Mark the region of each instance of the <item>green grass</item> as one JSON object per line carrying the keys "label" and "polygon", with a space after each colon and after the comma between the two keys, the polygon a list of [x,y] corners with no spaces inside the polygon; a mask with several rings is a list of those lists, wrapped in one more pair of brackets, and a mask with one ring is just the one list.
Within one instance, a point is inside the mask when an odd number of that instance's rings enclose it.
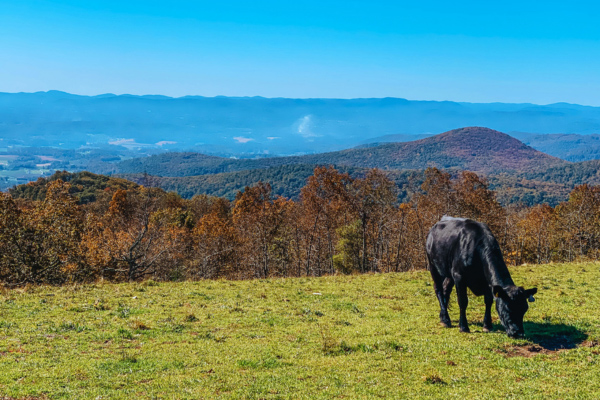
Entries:
{"label": "green grass", "polygon": [[[471,295],[468,314],[473,334],[460,334],[457,328],[445,329],[438,326],[438,306],[427,272],[245,281],[211,281],[176,283],[99,284],[84,286],[3,291],[0,300],[0,396],[76,399],[163,399],[233,398],[264,399],[287,398],[475,398],[479,399],[600,398],[600,264],[582,263],[512,268],[512,276],[519,285],[539,287],[539,293],[526,316],[528,340],[513,340],[504,335],[494,310],[495,332],[482,334],[483,300]],[[453,295],[451,317],[457,321],[458,308]],[[571,348],[554,352],[559,345]]]}

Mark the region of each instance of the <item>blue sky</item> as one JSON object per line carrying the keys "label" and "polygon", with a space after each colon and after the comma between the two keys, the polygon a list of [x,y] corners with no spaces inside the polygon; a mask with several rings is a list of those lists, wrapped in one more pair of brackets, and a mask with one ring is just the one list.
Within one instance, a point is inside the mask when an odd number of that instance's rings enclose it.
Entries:
{"label": "blue sky", "polygon": [[294,1],[184,1],[180,0],[160,1],[84,1],[0,0],[0,92],[36,91],[56,89],[79,94],[115,93],[216,96],[317,97],[402,97],[412,99],[482,102],[529,102],[541,104],[567,102],[600,106],[600,3],[584,1],[508,1],[496,2],[470,1]]}

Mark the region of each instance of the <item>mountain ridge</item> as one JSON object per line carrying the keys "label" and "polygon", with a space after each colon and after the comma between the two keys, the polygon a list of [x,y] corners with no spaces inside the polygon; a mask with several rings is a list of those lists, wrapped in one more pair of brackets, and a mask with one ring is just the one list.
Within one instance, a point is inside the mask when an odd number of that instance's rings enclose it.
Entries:
{"label": "mountain ridge", "polygon": [[119,95],[107,93],[95,96],[84,96],[55,91],[32,93],[0,93],[0,136],[5,146],[52,146],[75,149],[85,146],[121,146],[125,139],[130,149],[154,148],[162,151],[166,148],[181,151],[189,150],[213,154],[244,156],[308,154],[339,150],[356,146],[371,138],[397,134],[419,135],[443,132],[462,126],[484,126],[504,132],[600,134],[600,107],[584,106],[559,103],[549,105],[498,103],[476,103],[422,100],[408,100],[400,97],[343,99],[302,99],[251,97],[214,97],[192,96],[173,97],[158,95]]}
{"label": "mountain ridge", "polygon": [[[332,165],[342,172],[346,172],[354,176],[365,175],[371,167],[383,169],[390,179],[395,182],[399,190],[399,200],[406,201],[413,194],[418,192],[425,175],[424,170],[429,167],[436,167],[457,175],[463,170],[470,170],[486,177],[502,204],[520,203],[530,205],[546,202],[553,205],[565,200],[574,186],[582,183],[600,184],[600,160],[571,163],[540,152],[504,133],[483,127],[468,127],[453,130],[412,142],[392,143],[374,147],[353,149],[315,155],[253,159],[234,159],[189,152],[175,152],[124,161],[118,164],[112,172],[114,177],[124,178],[140,184],[155,186],[174,191],[187,198],[201,193],[234,199],[237,192],[260,181],[268,182],[272,185],[274,194],[294,198],[300,196],[300,190],[317,165]],[[11,192],[26,194],[33,189],[29,186],[24,186]],[[99,183],[93,185],[102,188],[106,179],[99,176]],[[44,181],[36,185],[42,191]],[[80,179],[78,174],[72,179]]]}
{"label": "mountain ridge", "polygon": [[353,167],[404,170],[424,169],[429,167],[465,169],[485,173],[516,172],[524,170],[533,171],[568,164],[568,162],[540,152],[508,135],[488,128],[478,127],[468,127],[453,130],[415,141],[399,143],[388,143],[373,147],[348,149],[339,151],[311,155],[267,158],[254,160],[241,160],[203,155],[199,153],[169,153],[124,161],[115,165],[113,171],[96,171],[122,174],[147,172],[153,175],[164,176],[188,176],[230,172],[294,164],[333,165]]}

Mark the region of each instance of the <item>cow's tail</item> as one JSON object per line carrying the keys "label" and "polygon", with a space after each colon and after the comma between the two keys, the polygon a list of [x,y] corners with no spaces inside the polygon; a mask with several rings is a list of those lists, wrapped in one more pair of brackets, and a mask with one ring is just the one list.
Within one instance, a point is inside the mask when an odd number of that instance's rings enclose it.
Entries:
{"label": "cow's tail", "polygon": [[432,244],[432,242],[431,231],[430,231],[426,239],[425,250],[427,257],[427,271],[431,271],[433,267],[432,259],[431,261],[430,255]]}
{"label": "cow's tail", "polygon": [[430,258],[428,251],[427,253],[427,271],[431,271],[433,266],[432,267],[432,262]]}

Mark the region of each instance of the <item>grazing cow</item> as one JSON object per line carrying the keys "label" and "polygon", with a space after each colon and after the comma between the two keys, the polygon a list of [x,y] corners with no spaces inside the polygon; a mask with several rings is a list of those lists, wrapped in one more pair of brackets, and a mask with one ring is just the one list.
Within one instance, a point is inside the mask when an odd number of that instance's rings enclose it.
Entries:
{"label": "grazing cow", "polygon": [[501,321],[509,337],[520,337],[524,336],[523,317],[528,308],[527,300],[534,301],[533,295],[537,292],[536,288],[526,290],[522,287],[515,286],[503,258],[497,241],[486,225],[469,219],[455,218],[445,216],[433,226],[427,237],[426,248],[430,271],[434,282],[434,289],[440,305],[440,321],[443,326],[450,327],[451,321],[447,311],[449,299],[453,286],[456,286],[460,315],[459,327],[461,332],[469,332],[466,314],[466,309],[468,304],[467,287],[477,296],[483,295],[486,307],[482,330],[488,332],[492,329],[491,308],[493,297],[496,297],[496,308]]}

